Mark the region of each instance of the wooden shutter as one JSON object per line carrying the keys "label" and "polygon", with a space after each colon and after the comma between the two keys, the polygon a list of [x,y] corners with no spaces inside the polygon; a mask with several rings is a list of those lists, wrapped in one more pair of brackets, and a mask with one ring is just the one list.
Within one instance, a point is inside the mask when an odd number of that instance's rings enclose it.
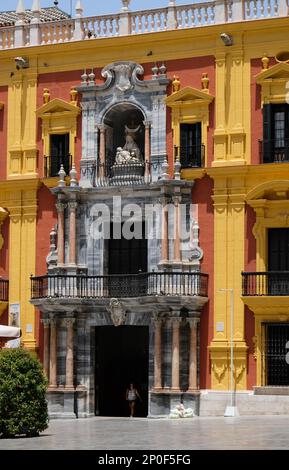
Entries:
{"label": "wooden shutter", "polygon": [[260,162],[263,163],[268,163],[272,161],[273,161],[273,157],[272,153],[273,149],[272,142],[272,105],[270,104],[265,104],[263,107],[263,161]]}

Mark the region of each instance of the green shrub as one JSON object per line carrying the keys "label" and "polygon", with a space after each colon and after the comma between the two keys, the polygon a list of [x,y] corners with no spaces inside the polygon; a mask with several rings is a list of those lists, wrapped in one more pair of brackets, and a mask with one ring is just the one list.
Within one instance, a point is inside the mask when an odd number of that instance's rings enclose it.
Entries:
{"label": "green shrub", "polygon": [[23,349],[0,349],[0,434],[2,437],[13,436],[20,434],[25,434],[31,436],[36,435],[47,428],[48,424],[48,417],[47,402],[45,396],[47,385],[47,380],[43,373],[41,363],[27,351]]}

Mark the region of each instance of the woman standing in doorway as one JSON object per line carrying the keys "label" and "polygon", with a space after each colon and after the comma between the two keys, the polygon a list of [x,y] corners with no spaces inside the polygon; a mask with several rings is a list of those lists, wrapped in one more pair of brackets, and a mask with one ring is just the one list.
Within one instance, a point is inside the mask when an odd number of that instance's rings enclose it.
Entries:
{"label": "woman standing in doorway", "polygon": [[136,400],[138,397],[141,402],[141,398],[138,392],[133,383],[130,383],[129,387],[126,392],[126,400],[128,401],[130,410],[130,417],[134,417],[135,407]]}

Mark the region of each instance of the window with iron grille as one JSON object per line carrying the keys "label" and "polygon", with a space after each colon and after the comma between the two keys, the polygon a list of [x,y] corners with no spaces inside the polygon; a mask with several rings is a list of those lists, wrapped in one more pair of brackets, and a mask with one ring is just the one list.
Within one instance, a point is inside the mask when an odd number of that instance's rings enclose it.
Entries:
{"label": "window with iron grille", "polygon": [[180,162],[183,168],[201,167],[203,158],[202,142],[201,129],[201,122],[191,124],[180,124]]}
{"label": "window with iron grille", "polygon": [[263,107],[263,129],[262,162],[267,163],[289,161],[289,105],[284,103],[285,104],[265,104]]}
{"label": "window with iron grille", "polygon": [[263,340],[263,359],[264,385],[271,386],[289,386],[289,365],[286,361],[286,355],[288,351],[286,345],[289,340],[289,323],[263,323],[262,328],[264,337]]}

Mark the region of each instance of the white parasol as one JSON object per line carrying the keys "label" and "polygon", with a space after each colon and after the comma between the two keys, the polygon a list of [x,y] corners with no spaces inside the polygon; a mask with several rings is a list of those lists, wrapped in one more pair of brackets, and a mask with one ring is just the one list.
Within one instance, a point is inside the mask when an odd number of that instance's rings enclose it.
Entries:
{"label": "white parasol", "polygon": [[19,338],[21,336],[21,332],[20,328],[11,326],[1,325],[0,326],[0,338],[3,339],[3,338],[8,340],[9,339]]}

